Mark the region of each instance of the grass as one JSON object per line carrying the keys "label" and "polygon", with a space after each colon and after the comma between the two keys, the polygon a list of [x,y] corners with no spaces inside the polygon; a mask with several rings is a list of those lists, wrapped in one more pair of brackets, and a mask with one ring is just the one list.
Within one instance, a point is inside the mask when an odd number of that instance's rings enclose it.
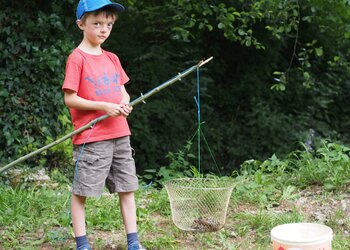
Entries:
{"label": "grass", "polygon": [[[281,224],[295,222],[314,222],[326,224],[334,230],[333,250],[350,249],[350,220],[348,216],[350,209],[350,195],[348,191],[350,177],[348,148],[334,143],[325,143],[321,148],[312,152],[306,151],[294,152],[281,161],[275,155],[263,162],[251,160],[244,163],[241,172],[225,179],[229,179],[236,184],[230,200],[225,226],[222,230],[210,233],[192,233],[181,231],[172,222],[169,200],[165,189],[151,187],[141,188],[136,194],[138,208],[137,213],[140,238],[147,249],[228,249],[232,250],[245,249],[263,250],[271,249],[270,232],[273,227]],[[50,173],[51,180],[46,182],[25,181],[27,177],[10,177],[17,180],[14,184],[4,177],[0,189],[0,249],[75,249],[70,217],[70,181],[56,169]],[[119,211],[119,202],[117,196],[105,193],[100,199],[88,199],[87,208],[87,224],[89,238],[95,249],[126,249],[126,241],[121,217]]]}

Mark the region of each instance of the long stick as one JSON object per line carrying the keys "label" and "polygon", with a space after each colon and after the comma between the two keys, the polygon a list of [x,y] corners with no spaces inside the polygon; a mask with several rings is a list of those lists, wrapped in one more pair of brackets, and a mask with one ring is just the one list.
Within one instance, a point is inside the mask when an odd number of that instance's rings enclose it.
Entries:
{"label": "long stick", "polygon": [[[23,162],[23,161],[36,155],[54,146],[59,144],[75,135],[80,133],[85,130],[92,127],[95,124],[109,117],[107,114],[99,117],[91,121],[87,124],[74,131],[55,141],[41,148],[26,155],[21,157],[5,166],[0,169],[0,173],[14,166],[19,163]],[[142,95],[128,104],[132,107],[144,101],[151,96],[170,85],[186,76],[196,69],[202,66],[213,59],[213,57],[208,58],[210,59],[200,61],[198,64],[193,66],[186,70],[169,80],[161,84],[155,88],[151,90],[145,94],[140,94]]]}

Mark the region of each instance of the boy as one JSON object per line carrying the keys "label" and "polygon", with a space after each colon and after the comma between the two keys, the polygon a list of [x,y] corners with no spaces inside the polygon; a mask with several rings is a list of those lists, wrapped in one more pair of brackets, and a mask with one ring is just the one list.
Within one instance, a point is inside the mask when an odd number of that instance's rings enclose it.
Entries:
{"label": "boy", "polygon": [[77,48],[72,52],[67,61],[65,78],[62,88],[66,105],[70,108],[71,117],[75,129],[104,114],[109,114],[108,118],[96,124],[91,128],[73,137],[72,141],[74,145],[73,156],[76,162],[76,167],[72,191],[71,211],[72,215],[73,230],[76,238],[77,250],[91,250],[86,236],[85,219],[85,203],[86,197],[97,197],[101,195],[105,184],[111,193],[118,193],[120,201],[120,207],[127,236],[128,244],[128,250],[141,249],[138,239],[136,220],[136,208],[134,196],[134,192],[139,187],[129,138],[130,132],[126,118],[133,109],[128,105],[130,98],[124,86],[129,80],[121,65],[117,56],[102,49],[101,45],[109,36],[114,24],[118,17],[118,13],[126,10],[121,4],[113,3],[108,0],[80,0],[77,9],[77,25],[83,33],[83,39]]}

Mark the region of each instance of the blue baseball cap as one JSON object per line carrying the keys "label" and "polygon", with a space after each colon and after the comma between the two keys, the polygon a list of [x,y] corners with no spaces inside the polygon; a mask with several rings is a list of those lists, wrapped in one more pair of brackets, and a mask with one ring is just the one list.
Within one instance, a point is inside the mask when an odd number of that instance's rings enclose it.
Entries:
{"label": "blue baseball cap", "polygon": [[125,9],[126,8],[122,5],[118,3],[114,3],[108,0],[80,0],[78,6],[77,5],[76,15],[78,20],[81,19],[81,18],[85,13],[95,11],[102,8],[106,6],[110,6],[114,8],[119,12],[123,12]]}

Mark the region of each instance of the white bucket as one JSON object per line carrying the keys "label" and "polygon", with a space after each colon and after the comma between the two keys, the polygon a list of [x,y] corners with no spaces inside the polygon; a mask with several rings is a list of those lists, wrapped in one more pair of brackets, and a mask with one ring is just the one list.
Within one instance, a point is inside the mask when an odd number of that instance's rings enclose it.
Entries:
{"label": "white bucket", "polygon": [[271,238],[273,246],[273,250],[332,250],[332,240],[333,234],[332,229],[326,226],[321,224],[311,223],[292,223],[290,224],[285,224],[274,227],[271,232]]}

